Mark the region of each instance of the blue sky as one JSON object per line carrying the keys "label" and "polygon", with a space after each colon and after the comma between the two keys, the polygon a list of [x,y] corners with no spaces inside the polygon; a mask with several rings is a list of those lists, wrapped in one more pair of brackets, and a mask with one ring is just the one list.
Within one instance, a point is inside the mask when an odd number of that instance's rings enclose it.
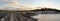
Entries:
{"label": "blue sky", "polygon": [[[19,3],[27,6],[33,6],[38,7],[41,6],[39,7],[44,6],[54,8],[60,9],[60,0],[18,0]],[[5,6],[4,2],[0,2],[0,6],[1,8],[4,4]],[[4,0],[2,0],[2,1],[3,1]]]}
{"label": "blue sky", "polygon": [[32,6],[36,5],[40,5],[41,4],[41,0],[19,0],[19,2],[26,5],[31,5],[29,6],[34,5]]}

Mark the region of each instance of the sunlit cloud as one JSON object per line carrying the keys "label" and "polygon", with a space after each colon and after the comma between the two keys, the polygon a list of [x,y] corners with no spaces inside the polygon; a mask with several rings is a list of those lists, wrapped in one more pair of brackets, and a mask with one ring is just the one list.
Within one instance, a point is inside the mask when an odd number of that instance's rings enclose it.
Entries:
{"label": "sunlit cloud", "polygon": [[[37,7],[43,8],[41,7],[53,8],[60,9],[60,5],[59,7],[60,4],[58,4],[59,2],[58,1],[60,0],[0,0],[0,2],[4,2],[6,4],[2,5],[2,8],[6,9],[7,8],[10,8],[12,11],[12,9],[16,10],[14,9],[19,10],[31,10],[39,8]],[[4,8],[4,7],[5,7],[5,8]]]}
{"label": "sunlit cloud", "polygon": [[[7,0],[4,1],[4,0],[1,0],[3,2],[7,3],[2,6],[4,10],[31,10],[29,9],[30,7],[27,7],[20,4],[17,0],[12,0],[11,2],[8,2]],[[22,5],[23,7],[21,7]],[[5,1],[6,1],[6,2]]]}

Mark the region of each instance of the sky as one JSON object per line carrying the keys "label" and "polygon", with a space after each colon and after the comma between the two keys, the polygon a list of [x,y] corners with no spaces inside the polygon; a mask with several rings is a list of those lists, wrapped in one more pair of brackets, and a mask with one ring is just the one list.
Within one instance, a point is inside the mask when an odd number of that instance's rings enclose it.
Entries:
{"label": "sky", "polygon": [[[55,8],[60,10],[60,0],[16,0],[19,4],[17,5],[21,6],[22,5],[23,6],[28,6],[29,8],[32,7],[34,8],[39,7],[46,7],[51,8]],[[4,6],[12,5],[11,4],[5,4],[11,2],[11,0],[0,0],[0,9],[3,9]],[[13,0],[12,0],[13,2],[15,1]],[[16,4],[15,6],[17,7]],[[12,7],[13,7],[14,6],[12,6]],[[20,5],[20,4],[21,4],[21,5]]]}

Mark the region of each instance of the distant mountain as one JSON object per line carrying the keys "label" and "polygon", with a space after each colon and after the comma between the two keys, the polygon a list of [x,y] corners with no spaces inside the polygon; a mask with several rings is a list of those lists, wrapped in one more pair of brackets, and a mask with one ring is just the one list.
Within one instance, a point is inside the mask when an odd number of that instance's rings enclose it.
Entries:
{"label": "distant mountain", "polygon": [[32,11],[55,11],[60,12],[60,10],[49,8],[43,8],[39,9],[31,10]]}

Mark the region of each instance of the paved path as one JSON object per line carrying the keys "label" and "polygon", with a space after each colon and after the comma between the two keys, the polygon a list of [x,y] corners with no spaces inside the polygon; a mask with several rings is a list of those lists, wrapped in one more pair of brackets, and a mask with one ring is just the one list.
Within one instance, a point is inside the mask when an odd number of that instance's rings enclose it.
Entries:
{"label": "paved path", "polygon": [[34,19],[26,17],[25,16],[20,14],[21,13],[9,13],[9,15],[3,18],[5,19],[2,21],[36,21]]}
{"label": "paved path", "polygon": [[14,18],[12,13],[11,16],[10,21],[14,21]]}

